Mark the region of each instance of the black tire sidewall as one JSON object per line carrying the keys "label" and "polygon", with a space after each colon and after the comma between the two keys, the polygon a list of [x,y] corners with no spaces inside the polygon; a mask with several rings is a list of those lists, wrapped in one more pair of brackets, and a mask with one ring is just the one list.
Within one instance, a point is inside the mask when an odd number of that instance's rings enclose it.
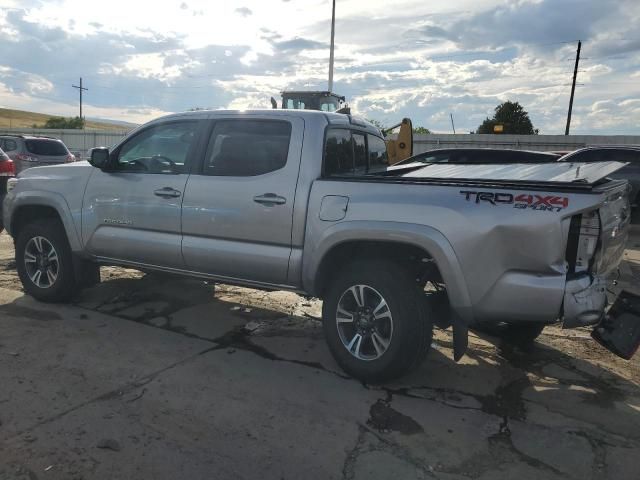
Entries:
{"label": "black tire sidewall", "polygon": [[[68,301],[73,294],[75,285],[72,256],[66,235],[59,222],[52,220],[38,220],[23,227],[19,233],[16,242],[16,266],[18,274],[26,293],[41,301],[53,303]],[[40,235],[47,239],[53,246],[57,253],[59,266],[58,276],[54,285],[48,288],[40,288],[33,283],[27,274],[24,259],[25,248],[30,239]]]}
{"label": "black tire sidewall", "polygon": [[[421,361],[431,343],[432,327],[425,303],[421,299],[419,289],[408,273],[393,263],[370,261],[352,263],[338,274],[329,287],[323,303],[323,328],[328,345],[338,364],[349,374],[364,381],[375,383],[386,381],[405,373]],[[372,287],[382,295],[388,304],[393,320],[393,334],[388,349],[378,360],[360,360],[351,355],[343,344],[339,336],[335,318],[338,303],[343,293],[350,287],[357,284],[362,284]]]}

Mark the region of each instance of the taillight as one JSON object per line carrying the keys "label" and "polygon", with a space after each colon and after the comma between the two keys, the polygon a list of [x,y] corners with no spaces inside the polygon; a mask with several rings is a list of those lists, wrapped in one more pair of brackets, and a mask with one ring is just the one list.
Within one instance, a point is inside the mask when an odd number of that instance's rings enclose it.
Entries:
{"label": "taillight", "polygon": [[567,248],[567,259],[569,267],[569,273],[581,273],[591,271],[594,255],[598,246],[601,228],[599,215],[597,209],[572,217]]}
{"label": "taillight", "polygon": [[8,159],[0,162],[0,176],[5,177],[11,177],[15,176],[15,165],[12,160]]}
{"label": "taillight", "polygon": [[29,162],[38,162],[39,158],[35,156],[31,155],[23,154],[17,154],[16,157],[17,160]]}

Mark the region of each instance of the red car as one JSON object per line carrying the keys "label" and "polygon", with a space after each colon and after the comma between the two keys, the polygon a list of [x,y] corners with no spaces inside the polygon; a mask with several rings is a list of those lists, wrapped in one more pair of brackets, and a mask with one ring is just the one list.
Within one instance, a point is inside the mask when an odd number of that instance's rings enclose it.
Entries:
{"label": "red car", "polygon": [[0,231],[1,233],[4,227],[2,217],[2,203],[7,192],[7,182],[9,178],[15,176],[15,165],[2,149],[0,149]]}

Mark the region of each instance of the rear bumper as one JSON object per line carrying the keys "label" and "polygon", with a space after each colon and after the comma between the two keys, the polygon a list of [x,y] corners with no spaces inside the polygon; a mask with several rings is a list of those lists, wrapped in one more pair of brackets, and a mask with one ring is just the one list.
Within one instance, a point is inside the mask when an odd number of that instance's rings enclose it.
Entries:
{"label": "rear bumper", "polygon": [[596,276],[594,277],[586,274],[579,277],[568,280],[566,284],[563,305],[563,328],[574,328],[582,326],[588,326],[598,324],[603,317],[607,303],[606,288],[608,283],[604,278]]}

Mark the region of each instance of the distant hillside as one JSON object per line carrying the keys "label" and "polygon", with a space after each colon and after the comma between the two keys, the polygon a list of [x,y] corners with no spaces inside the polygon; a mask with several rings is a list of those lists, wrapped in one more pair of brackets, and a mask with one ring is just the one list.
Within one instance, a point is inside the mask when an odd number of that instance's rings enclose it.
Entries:
{"label": "distant hillside", "polygon": [[[0,108],[0,128],[30,128],[35,124],[39,126],[44,125],[48,119],[55,115],[44,114],[32,112],[2,108]],[[105,130],[118,131],[129,130],[136,125],[124,122],[104,120],[86,119],[85,129],[96,130]]]}

